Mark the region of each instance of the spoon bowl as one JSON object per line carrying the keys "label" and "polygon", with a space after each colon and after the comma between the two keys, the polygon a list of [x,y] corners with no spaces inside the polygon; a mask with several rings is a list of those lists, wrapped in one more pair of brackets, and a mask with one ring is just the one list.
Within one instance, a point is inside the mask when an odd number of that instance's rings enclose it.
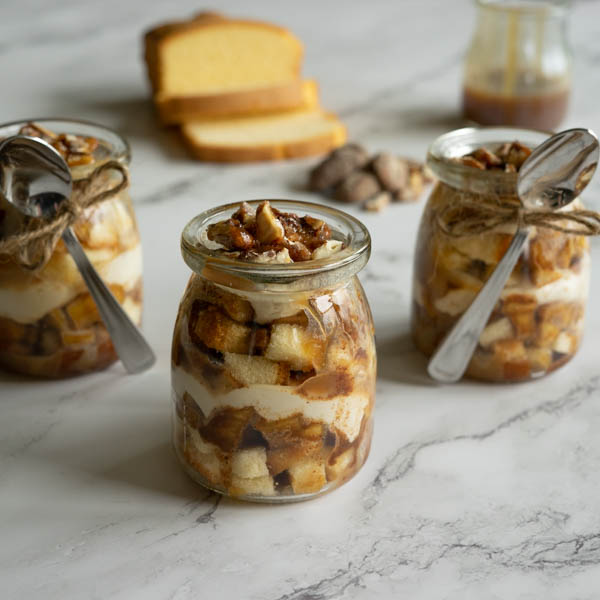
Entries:
{"label": "spoon bowl", "polygon": [[26,215],[49,220],[54,216],[63,202],[72,195],[72,178],[70,170],[66,162],[57,150],[41,139],[24,136],[12,136],[0,142],[0,188],[6,199],[21,212]]}
{"label": "spoon bowl", "polygon": [[554,135],[534,149],[532,153],[523,164],[518,174],[517,192],[524,207],[531,210],[557,210],[573,202],[581,193],[591,179],[596,169],[599,158],[599,149],[598,140],[594,133],[586,129],[569,129]]}

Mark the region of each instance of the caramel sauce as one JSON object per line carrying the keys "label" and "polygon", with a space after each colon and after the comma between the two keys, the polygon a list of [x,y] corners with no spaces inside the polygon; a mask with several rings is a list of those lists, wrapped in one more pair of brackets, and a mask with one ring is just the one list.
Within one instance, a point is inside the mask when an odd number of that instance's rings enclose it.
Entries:
{"label": "caramel sauce", "polygon": [[530,95],[521,94],[506,96],[502,94],[476,90],[467,86],[463,93],[463,105],[465,117],[483,125],[507,125],[546,130],[555,130],[563,120],[566,114],[569,95],[568,88]]}
{"label": "caramel sauce", "polygon": [[345,395],[349,395],[353,390],[353,378],[348,372],[338,370],[329,372],[322,373],[311,378],[304,382],[296,391],[299,395],[311,400],[325,401],[338,396]]}

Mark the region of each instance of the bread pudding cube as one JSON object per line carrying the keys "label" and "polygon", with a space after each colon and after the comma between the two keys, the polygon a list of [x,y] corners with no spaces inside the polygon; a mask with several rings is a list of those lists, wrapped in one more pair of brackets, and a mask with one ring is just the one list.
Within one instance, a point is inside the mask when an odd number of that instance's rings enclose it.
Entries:
{"label": "bread pudding cube", "polygon": [[221,478],[221,462],[218,449],[215,445],[205,442],[198,431],[188,426],[185,431],[184,450],[193,466],[197,470],[212,483],[217,483]]}
{"label": "bread pudding cube", "polygon": [[251,335],[252,331],[251,327],[241,324],[225,315],[217,308],[213,306],[209,306],[203,310],[199,311],[193,330],[194,335],[207,347],[223,352],[246,354],[251,350]]}
{"label": "bread pudding cube", "polygon": [[270,340],[265,353],[266,358],[276,361],[288,362],[293,370],[308,371],[318,367],[323,363],[325,348],[325,340],[310,334],[306,330],[294,325],[284,324],[277,324],[272,327]]}
{"label": "bread pudding cube", "polygon": [[229,371],[232,377],[240,383],[245,386],[256,384],[263,384],[272,385],[283,384],[287,381],[289,370],[285,364],[279,363],[260,356],[248,356],[248,355],[225,352],[224,357],[225,366]]}
{"label": "bread pudding cube", "polygon": [[273,496],[275,492],[274,482],[271,476],[265,476],[253,478],[244,478],[233,475],[231,479],[231,484],[228,489],[228,492],[233,496],[255,495],[258,496]]}
{"label": "bread pudding cube", "polygon": [[327,484],[327,478],[323,461],[317,460],[305,460],[290,466],[288,470],[293,491],[297,494],[317,492]]}
{"label": "bread pudding cube", "polygon": [[510,320],[507,318],[501,318],[487,325],[481,334],[479,340],[479,344],[484,348],[489,348],[494,343],[500,340],[510,339],[514,334],[513,327]]}
{"label": "bread pudding cube", "polygon": [[328,460],[326,464],[326,475],[328,480],[331,481],[339,480],[350,467],[355,460],[355,448],[351,447],[336,456]]}
{"label": "bread pudding cube", "polygon": [[248,478],[269,477],[269,470],[267,466],[267,455],[265,447],[257,447],[237,451],[232,454],[231,465],[233,475],[242,478]]}

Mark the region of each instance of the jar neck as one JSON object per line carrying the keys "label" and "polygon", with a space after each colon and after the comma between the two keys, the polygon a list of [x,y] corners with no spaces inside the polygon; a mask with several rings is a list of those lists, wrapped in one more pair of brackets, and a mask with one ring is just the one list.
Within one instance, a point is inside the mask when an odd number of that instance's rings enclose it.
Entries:
{"label": "jar neck", "polygon": [[36,123],[57,134],[69,134],[86,137],[91,137],[99,140],[99,146],[94,152],[94,160],[90,164],[71,167],[72,176],[75,181],[86,177],[100,165],[108,161],[117,161],[124,165],[128,166],[130,161],[130,147],[126,140],[117,132],[109,128],[92,122],[72,119],[35,118],[0,124],[0,139],[6,137],[18,134],[22,127],[30,123]]}
{"label": "jar neck", "polygon": [[517,141],[533,149],[549,137],[550,133],[526,129],[503,127],[488,127],[484,128],[465,128],[452,131],[437,138],[428,149],[427,164],[439,180],[451,187],[463,191],[478,194],[492,194],[505,197],[516,197],[518,174],[499,171],[481,170],[461,164],[457,159],[482,147],[492,150],[504,143]]}
{"label": "jar neck", "polygon": [[494,15],[498,18],[504,15],[519,19],[563,20],[567,16],[571,4],[571,0],[475,0],[480,15]]}
{"label": "jar neck", "polygon": [[[220,285],[246,291],[296,292],[335,287],[350,279],[364,267],[369,259],[371,245],[369,233],[363,224],[353,217],[341,211],[322,205],[298,201],[273,199],[268,201],[276,208],[282,211],[309,215],[324,221],[331,229],[332,239],[341,241],[343,245],[341,250],[326,258],[281,264],[248,262],[228,256],[218,249],[209,249],[205,242],[205,233],[209,225],[229,218],[239,207],[239,203],[224,205],[200,214],[189,222],[182,233],[181,248],[184,260],[195,273]],[[248,204],[256,206],[263,200],[249,200]]]}

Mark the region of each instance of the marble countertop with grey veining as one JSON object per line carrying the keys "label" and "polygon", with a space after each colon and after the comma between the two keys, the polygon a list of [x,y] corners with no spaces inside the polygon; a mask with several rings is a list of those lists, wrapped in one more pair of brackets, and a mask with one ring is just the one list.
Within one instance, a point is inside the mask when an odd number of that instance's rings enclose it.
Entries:
{"label": "marble countertop with grey veining", "polygon": [[[90,119],[118,128],[133,144],[132,190],[144,244],[145,276],[145,332],[159,355],[156,367],[141,376],[126,376],[120,366],[76,380],[43,382],[0,374],[0,598],[185,600],[203,598],[279,600],[405,598],[420,599],[592,599],[600,596],[600,367],[600,274],[594,265],[585,340],[575,360],[554,375],[525,385],[497,386],[469,383],[438,388],[425,378],[425,361],[415,350],[407,333],[413,245],[422,205],[394,205],[383,214],[366,214],[350,208],[369,227],[374,239],[372,259],[361,276],[376,320],[379,362],[375,435],[371,455],[363,470],[345,487],[312,502],[283,506],[248,505],[221,498],[196,486],[181,472],[170,446],[169,348],[176,309],[189,273],[179,254],[179,233],[189,218],[214,204],[256,197],[292,197],[315,200],[302,186],[312,159],[273,164],[218,166],[191,162],[173,134],[156,127],[141,59],[140,34],[152,24],[199,10],[191,0],[176,3],[106,0],[102,2],[25,0],[2,5],[0,24],[1,120],[57,115]],[[432,138],[461,124],[459,106],[462,58],[474,23],[474,7],[466,0],[373,0],[369,2],[290,2],[223,0],[214,8],[287,25],[306,43],[304,74],[319,79],[324,106],[341,114],[352,135],[374,149],[388,149],[421,159]],[[574,54],[574,95],[566,125],[600,129],[600,1],[581,1],[573,5],[569,32]],[[591,206],[600,208],[598,176],[586,196]],[[592,259],[600,263],[600,241],[592,240]]]}

